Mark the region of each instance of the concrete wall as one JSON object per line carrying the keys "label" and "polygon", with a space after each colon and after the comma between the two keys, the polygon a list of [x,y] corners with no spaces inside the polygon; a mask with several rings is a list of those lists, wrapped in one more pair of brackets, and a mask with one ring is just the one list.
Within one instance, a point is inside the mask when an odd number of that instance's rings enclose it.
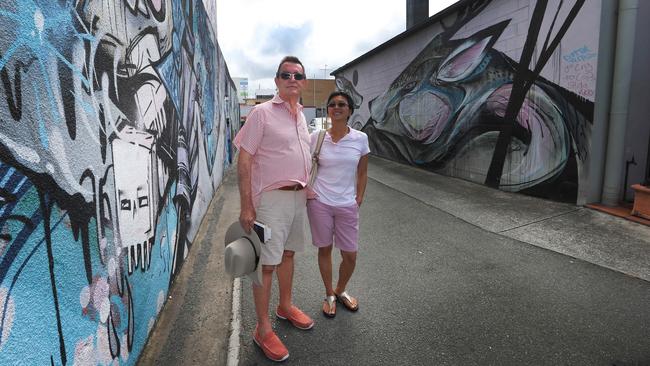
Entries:
{"label": "concrete wall", "polygon": [[[588,163],[596,79],[600,1],[588,1],[581,7],[557,46],[546,60],[542,56],[547,33],[553,39],[576,2],[551,0],[546,8],[537,9],[535,0],[490,0],[484,1],[465,1],[457,11],[443,19],[433,18],[426,27],[378,52],[337,72],[337,87],[354,93],[357,107],[350,123],[369,134],[372,152],[388,158],[479,183],[486,183],[490,165],[501,167],[502,174],[497,175],[499,189],[526,193],[574,203]],[[504,157],[495,151],[500,131],[504,131],[514,125]],[[513,80],[524,79],[539,66],[539,76],[526,88],[513,90]],[[535,45],[529,63],[519,66],[527,39]],[[510,99],[520,101],[518,106],[508,113],[507,106]],[[531,31],[530,25],[533,18],[541,21],[541,27]],[[557,21],[551,26],[557,12]]]}
{"label": "concrete wall", "polygon": [[203,0],[204,8],[213,30],[216,39],[217,37],[218,39],[217,24],[217,0]]}
{"label": "concrete wall", "polygon": [[[630,91],[629,113],[625,146],[625,161],[620,163],[623,164],[634,159],[636,165],[630,163],[627,178],[621,181],[627,180],[627,186],[623,188],[627,191],[625,195],[626,200],[632,200],[634,195],[629,187],[633,184],[643,183],[645,176],[647,163],[648,145],[650,141],[650,74],[649,70],[650,60],[650,49],[647,37],[650,32],[650,1],[639,1],[636,28],[635,50]],[[626,174],[624,168],[622,174]]]}
{"label": "concrete wall", "polygon": [[236,93],[202,3],[185,0],[136,0],[96,1],[3,0],[0,9],[0,365],[57,365],[134,364],[166,299],[169,286],[189,250],[201,220],[230,160],[229,141],[240,124],[238,106]]}

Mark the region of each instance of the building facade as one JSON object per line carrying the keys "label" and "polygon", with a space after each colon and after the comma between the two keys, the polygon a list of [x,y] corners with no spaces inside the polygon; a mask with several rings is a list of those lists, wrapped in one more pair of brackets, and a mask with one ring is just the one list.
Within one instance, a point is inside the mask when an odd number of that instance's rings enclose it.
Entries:
{"label": "building facade", "polygon": [[245,103],[245,100],[249,98],[249,91],[248,86],[249,88],[248,78],[242,77],[234,77],[233,80],[236,86],[237,91],[238,101],[240,104]]}
{"label": "building facade", "polygon": [[335,79],[308,79],[308,86],[303,90],[301,103],[302,103],[306,110],[305,115],[308,121],[312,118],[326,116],[327,112],[327,106],[326,108],[327,99],[330,93],[336,90]]}
{"label": "building facade", "polygon": [[[648,47],[643,46],[644,39],[633,35],[647,34],[646,22],[632,22],[632,35],[617,43],[607,35],[620,33],[622,24],[630,25],[630,20],[620,21],[616,18],[634,12],[633,20],[645,18],[650,7],[647,2],[605,1],[465,0],[457,3],[334,71],[337,87],[353,94],[356,109],[350,123],[370,136],[372,152],[380,156],[433,171],[510,191],[581,204],[602,201],[607,189],[615,190],[617,201],[630,191],[621,182],[638,183],[646,173],[646,162],[650,132],[647,83]],[[610,123],[613,109],[612,84],[622,81],[630,96],[623,122]],[[631,51],[628,74],[635,76],[627,82],[615,76],[612,57]],[[606,139],[617,133],[611,131],[622,124],[627,138],[617,147]],[[614,175],[619,184],[608,188],[607,180]],[[622,170],[633,157],[636,164]],[[606,160],[605,155],[617,155]]]}

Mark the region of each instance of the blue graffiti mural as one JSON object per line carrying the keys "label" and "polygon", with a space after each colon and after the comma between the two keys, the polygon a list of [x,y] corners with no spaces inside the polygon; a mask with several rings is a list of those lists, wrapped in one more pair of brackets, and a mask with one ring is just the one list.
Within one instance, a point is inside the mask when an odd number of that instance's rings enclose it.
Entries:
{"label": "blue graffiti mural", "polygon": [[111,2],[92,0],[6,0],[0,6],[0,168],[0,364],[134,364],[166,298],[170,282],[191,246],[193,227],[199,224],[207,207],[205,202],[196,202],[197,191],[212,192],[219,185],[224,168],[230,163],[227,136],[235,133],[237,127],[226,123],[225,114],[240,119],[236,104],[227,101],[226,95],[236,95],[201,0],[119,0]]}

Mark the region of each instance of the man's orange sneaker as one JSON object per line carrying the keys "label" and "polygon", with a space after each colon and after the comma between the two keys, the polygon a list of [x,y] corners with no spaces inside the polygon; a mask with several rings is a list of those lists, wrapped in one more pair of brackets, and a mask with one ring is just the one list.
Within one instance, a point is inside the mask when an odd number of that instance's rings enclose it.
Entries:
{"label": "man's orange sneaker", "polygon": [[273,361],[279,362],[285,360],[289,357],[289,353],[287,349],[279,338],[273,331],[269,331],[265,336],[263,340],[259,335],[256,327],[255,331],[253,335],[254,342],[261,348],[264,353],[266,357]]}
{"label": "man's orange sneaker", "polygon": [[314,325],[314,321],[297,307],[292,305],[290,310],[288,313],[284,313],[278,305],[276,311],[276,315],[278,318],[290,321],[294,326],[300,329],[305,330],[311,329]]}

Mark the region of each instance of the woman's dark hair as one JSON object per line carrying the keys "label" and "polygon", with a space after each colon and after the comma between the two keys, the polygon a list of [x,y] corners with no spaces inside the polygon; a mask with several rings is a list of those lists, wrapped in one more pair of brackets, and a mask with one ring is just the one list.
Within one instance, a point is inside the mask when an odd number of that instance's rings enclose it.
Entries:
{"label": "woman's dark hair", "polygon": [[337,96],[342,96],[346,98],[348,105],[348,109],[349,107],[351,114],[354,110],[354,106],[353,101],[351,96],[345,92],[341,91],[333,91],[329,96],[327,102],[328,105],[333,98]]}

